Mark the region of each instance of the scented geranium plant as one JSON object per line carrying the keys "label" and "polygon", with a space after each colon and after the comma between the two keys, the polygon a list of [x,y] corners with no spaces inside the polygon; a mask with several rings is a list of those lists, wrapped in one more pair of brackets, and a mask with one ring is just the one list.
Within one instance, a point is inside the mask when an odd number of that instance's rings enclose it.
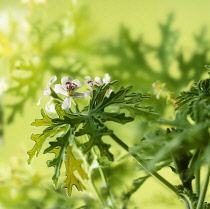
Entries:
{"label": "scented geranium plant", "polygon": [[[61,84],[54,84],[57,80],[56,75],[51,78],[44,92],[44,97],[48,97],[49,101],[46,105],[46,111],[55,113],[54,118],[41,109],[42,118],[34,121],[31,125],[37,127],[46,126],[42,133],[38,134],[32,134],[31,138],[35,143],[32,149],[28,151],[29,158],[28,163],[30,164],[33,157],[39,154],[44,144],[48,144],[44,150],[44,154],[49,153],[54,153],[54,158],[47,161],[47,165],[54,168],[54,173],[52,179],[55,186],[58,187],[58,180],[61,174],[62,164],[65,165],[65,176],[63,187],[67,189],[67,194],[72,196],[72,187],[75,186],[79,192],[85,190],[85,186],[86,180],[91,183],[99,201],[100,199],[101,208],[128,208],[128,202],[132,194],[134,194],[149,177],[153,177],[159,181],[180,199],[184,204],[186,209],[205,209],[210,208],[210,203],[205,201],[210,175],[210,158],[209,154],[210,142],[210,78],[201,80],[190,88],[190,90],[184,91],[174,100],[175,113],[174,119],[170,120],[164,118],[150,106],[144,105],[149,103],[150,95],[131,91],[131,86],[126,87],[122,86],[116,91],[115,85],[118,81],[111,81],[107,73],[104,78],[96,77],[93,79],[89,76],[84,77],[84,82],[87,87],[87,91],[81,93],[79,90],[84,84],[80,81],[69,76],[61,78]],[[111,145],[106,142],[107,137],[114,141],[119,148],[127,152],[128,156],[134,159],[139,167],[145,172],[145,175],[134,180],[132,189],[127,192],[124,192],[121,198],[121,204],[116,204],[116,195],[109,194],[105,195],[101,194],[95,184],[92,174],[94,166],[98,167],[107,190],[110,186],[106,180],[103,168],[105,166],[103,158],[112,163],[116,163],[114,154],[110,150]],[[136,140],[136,144],[131,147],[128,146],[131,140],[127,138],[121,139],[117,136],[113,123],[122,124],[126,129],[126,124],[134,121],[135,116],[142,117],[151,128],[146,129],[144,136]],[[170,168],[173,173],[178,176],[181,184],[177,185],[166,180],[165,176],[159,174],[159,170],[165,167]],[[83,99],[81,104],[79,99]],[[110,129],[110,121],[112,125]],[[39,104],[43,96],[38,103]]]}

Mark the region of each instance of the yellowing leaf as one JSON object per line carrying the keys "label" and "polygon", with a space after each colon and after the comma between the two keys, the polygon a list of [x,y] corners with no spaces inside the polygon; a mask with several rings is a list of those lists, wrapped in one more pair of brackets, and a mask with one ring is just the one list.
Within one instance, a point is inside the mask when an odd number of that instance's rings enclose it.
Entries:
{"label": "yellowing leaf", "polygon": [[58,125],[60,126],[50,127],[46,128],[43,132],[42,134],[33,134],[32,133],[31,138],[34,142],[35,140],[35,144],[32,149],[27,152],[28,156],[29,154],[28,164],[30,164],[32,159],[34,156],[34,155],[38,156],[39,153],[42,147],[42,146],[46,139],[56,136],[58,134],[64,133],[68,130],[69,126],[70,125]]}
{"label": "yellowing leaf", "polygon": [[75,118],[78,116],[71,115],[66,113],[65,110],[62,109],[60,105],[56,105],[55,108],[57,113],[59,117],[59,119],[63,120],[65,116],[66,117],[71,118]]}
{"label": "yellowing leaf", "polygon": [[63,188],[67,188],[67,193],[70,197],[71,196],[72,190],[72,186],[75,185],[78,191],[82,191],[86,188],[84,186],[78,178],[74,175],[74,171],[77,170],[82,179],[87,179],[88,181],[88,177],[85,171],[81,168],[82,160],[76,160],[72,152],[72,148],[73,147],[69,146],[68,147],[66,150],[66,158],[65,162],[66,170],[66,176],[67,176],[65,180],[64,179],[65,185],[64,183]]}
{"label": "yellowing leaf", "polygon": [[36,154],[37,157],[39,153],[46,138],[45,139],[44,134],[41,138],[40,135],[41,134],[32,134],[31,137],[32,140],[35,141],[35,144],[33,148],[26,153],[29,155],[28,164],[30,164],[32,159],[35,154]]}
{"label": "yellowing leaf", "polygon": [[35,119],[35,122],[31,123],[32,126],[48,126],[52,124],[52,119],[48,116],[45,114],[43,109],[41,109],[41,113],[43,117],[42,119]]}

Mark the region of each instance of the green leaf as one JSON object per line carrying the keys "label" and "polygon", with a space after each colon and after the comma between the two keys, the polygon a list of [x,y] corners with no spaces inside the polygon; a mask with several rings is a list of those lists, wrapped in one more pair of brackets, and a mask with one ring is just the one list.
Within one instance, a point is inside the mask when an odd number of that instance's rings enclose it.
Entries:
{"label": "green leaf", "polygon": [[41,113],[43,117],[42,119],[35,119],[35,122],[31,123],[32,126],[48,126],[52,125],[52,119],[48,116],[45,114],[43,109],[41,109]]}
{"label": "green leaf", "polygon": [[77,171],[79,175],[82,179],[89,179],[87,174],[86,173],[82,168],[81,165],[83,161],[81,160],[77,160],[74,156],[72,152],[72,146],[68,146],[66,150],[65,166],[66,168],[66,179],[64,180],[65,184],[64,183],[63,188],[67,188],[67,192],[68,196],[71,196],[73,184],[77,189],[78,191],[82,191],[86,188],[84,186],[79,179],[75,176],[74,171]]}
{"label": "green leaf", "polygon": [[66,149],[69,144],[69,138],[74,138],[74,136],[72,136],[72,131],[70,128],[63,136],[57,137],[57,141],[53,142],[48,142],[50,143],[50,147],[49,147],[46,149],[45,149],[44,153],[50,152],[55,154],[55,156],[53,160],[49,160],[47,163],[48,167],[54,167],[54,174],[52,178],[53,182],[55,186],[56,187],[57,187],[58,179],[60,175],[60,171],[65,155]]}
{"label": "green leaf", "polygon": [[126,117],[124,113],[118,114],[120,113],[114,113],[104,112],[104,113],[99,115],[99,119],[100,118],[102,122],[111,121],[116,122],[122,124],[124,124],[132,121],[135,119],[132,117]]}
{"label": "green leaf", "polygon": [[48,139],[53,137],[59,134],[59,135],[66,132],[68,130],[69,126],[67,125],[57,125],[59,126],[49,127],[45,129],[44,129],[43,133],[39,134],[32,134],[31,137],[32,140],[35,141],[35,144],[32,149],[27,152],[29,156],[28,163],[29,164],[30,164],[32,159],[34,156],[35,154],[37,157],[42,147],[44,142]]}
{"label": "green leaf", "polygon": [[35,154],[37,157],[41,149],[43,144],[46,139],[45,137],[40,137],[40,134],[32,134],[31,137],[32,140],[36,142],[34,143],[36,143],[32,149],[27,152],[28,156],[29,154],[28,164],[30,164],[32,159]]}
{"label": "green leaf", "polygon": [[157,111],[151,110],[154,108],[150,107],[144,107],[144,106],[142,107],[138,105],[128,104],[119,104],[120,108],[127,109],[133,117],[138,116],[142,117],[148,120],[149,121],[153,121],[157,120],[160,116],[160,115]]}
{"label": "green leaf", "polygon": [[109,160],[113,161],[113,156],[109,151],[110,145],[107,144],[103,142],[101,138],[106,135],[110,135],[114,132],[113,131],[109,129],[97,119],[92,117],[88,117],[82,129],[80,129],[76,134],[76,136],[86,135],[85,134],[89,135],[89,141],[84,144],[84,147],[83,152],[85,153],[89,151],[93,146],[97,146],[99,148],[101,155],[102,156],[106,156]]}
{"label": "green leaf", "polygon": [[187,128],[191,127],[191,125],[188,119],[187,118],[187,112],[185,111],[181,111],[181,110],[177,112],[175,116],[175,119],[173,120],[167,120],[162,118],[157,121],[161,124],[168,125],[172,127]]}
{"label": "green leaf", "polygon": [[[191,88],[189,91],[185,91],[181,92],[181,95],[176,98],[177,100],[177,110],[186,105],[190,108],[194,102],[199,101],[204,101],[208,106],[210,103],[210,78],[206,78],[208,79],[201,80],[193,86]],[[191,110],[188,111],[191,112]]]}
{"label": "green leaf", "polygon": [[72,118],[77,118],[77,115],[68,114],[64,111],[66,110],[64,110],[60,107],[62,106],[57,104],[56,103],[55,108],[57,115],[58,113],[59,119],[64,120],[65,118],[69,118],[74,119]]}

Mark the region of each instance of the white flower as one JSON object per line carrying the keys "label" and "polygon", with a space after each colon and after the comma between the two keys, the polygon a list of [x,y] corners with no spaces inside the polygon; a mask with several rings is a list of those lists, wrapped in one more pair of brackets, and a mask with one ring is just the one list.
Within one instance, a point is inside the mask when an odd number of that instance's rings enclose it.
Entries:
{"label": "white flower", "polygon": [[[101,85],[110,83],[110,78],[109,74],[105,74],[103,80],[102,78],[102,81],[100,77],[95,77],[94,82],[90,76],[86,76],[84,79],[86,83],[90,88],[94,89],[94,86],[101,86]],[[108,97],[113,90],[110,88],[109,88],[106,93],[106,94]]]}
{"label": "white flower", "polygon": [[110,83],[110,78],[109,74],[105,74],[103,79],[103,83],[106,84]]}
{"label": "white flower", "polygon": [[[103,79],[103,83],[106,84],[110,83],[110,79],[111,81],[109,74],[105,74]],[[112,88],[109,88],[106,93],[108,97],[110,95],[113,90]]]}
{"label": "white flower", "polygon": [[57,78],[55,75],[53,76],[52,77],[48,83],[45,89],[44,90],[43,94],[45,95],[41,97],[38,101],[37,105],[39,105],[42,99],[47,96],[50,96],[51,92],[52,93],[51,89],[50,89],[52,84],[57,80]]}
{"label": "white flower", "polygon": [[165,91],[165,85],[167,84],[163,83],[160,83],[162,82],[158,81],[152,84],[153,89],[154,88],[157,100],[158,98],[159,100],[161,93],[162,95]]}
{"label": "white flower", "polygon": [[56,104],[54,99],[53,99],[51,96],[50,101],[48,101],[45,107],[45,108],[47,112],[56,113],[55,104]]}
{"label": "white flower", "polygon": [[99,86],[103,84],[103,81],[102,83],[101,78],[97,77],[95,77],[94,82],[90,76],[86,76],[84,79],[88,86],[93,89],[95,85],[96,86]]}
{"label": "white flower", "polygon": [[55,87],[54,91],[57,93],[61,94],[66,96],[66,97],[63,102],[61,107],[63,108],[61,109],[67,109],[71,107],[71,102],[74,102],[73,98],[77,98],[84,99],[88,96],[89,96],[90,92],[75,92],[75,91],[83,86],[83,84],[77,79],[71,80],[73,79],[69,76],[66,76],[61,79],[61,84],[56,84]]}

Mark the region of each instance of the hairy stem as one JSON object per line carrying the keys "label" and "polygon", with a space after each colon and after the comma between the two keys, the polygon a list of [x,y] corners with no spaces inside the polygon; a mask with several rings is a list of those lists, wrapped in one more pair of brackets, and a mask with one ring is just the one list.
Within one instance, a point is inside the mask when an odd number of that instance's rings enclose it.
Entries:
{"label": "hairy stem", "polygon": [[144,162],[140,158],[137,153],[129,153],[129,147],[114,134],[110,135],[115,142],[117,143],[133,157],[144,170],[147,174],[148,173],[160,182],[173,193],[178,197],[180,198],[180,196],[178,190],[169,182],[155,171],[152,171],[148,170]]}
{"label": "hairy stem", "polygon": [[192,203],[188,196],[187,195],[183,195],[182,193],[181,197],[183,197],[181,199],[184,203],[186,209],[194,209],[192,205]]}
{"label": "hairy stem", "polygon": [[201,187],[200,195],[198,201],[198,203],[196,209],[202,209],[203,207],[204,202],[207,190],[209,184],[210,172],[210,165],[208,165],[207,170],[205,175],[204,180],[202,184],[202,189]]}

